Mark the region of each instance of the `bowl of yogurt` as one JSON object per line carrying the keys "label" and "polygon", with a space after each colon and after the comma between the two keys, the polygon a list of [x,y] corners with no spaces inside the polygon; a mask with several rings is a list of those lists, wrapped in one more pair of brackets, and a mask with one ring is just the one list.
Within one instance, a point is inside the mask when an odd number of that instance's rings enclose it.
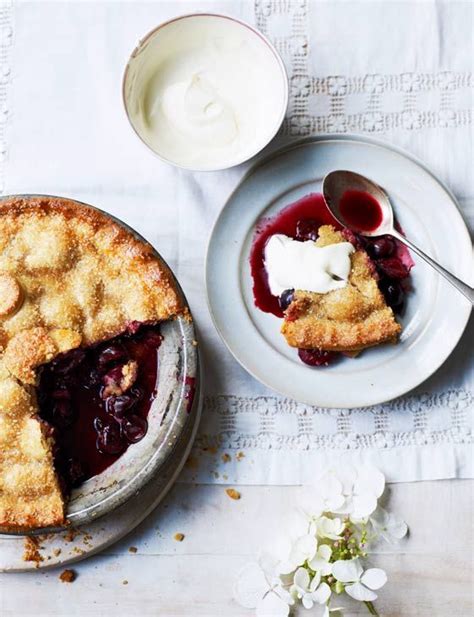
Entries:
{"label": "bowl of yogurt", "polygon": [[261,151],[274,137],[282,124],[288,104],[288,80],[283,62],[274,47],[262,34],[246,23],[225,15],[201,13],[181,16],[159,25],[142,39],[132,53],[123,76],[123,99],[128,119],[139,138],[161,159],[179,167],[196,171],[212,171],[224,169],[243,163]]}

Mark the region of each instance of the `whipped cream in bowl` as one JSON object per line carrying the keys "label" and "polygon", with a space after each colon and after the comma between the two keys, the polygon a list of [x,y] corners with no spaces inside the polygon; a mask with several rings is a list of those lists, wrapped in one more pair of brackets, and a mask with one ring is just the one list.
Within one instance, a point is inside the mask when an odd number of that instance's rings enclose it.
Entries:
{"label": "whipped cream in bowl", "polygon": [[179,167],[200,171],[224,169],[244,162],[262,150],[276,134],[282,123],[288,103],[288,81],[282,60],[267,39],[249,25],[228,16],[213,14],[194,14],[178,17],[161,25],[146,36],[134,50],[125,71],[123,82],[123,100],[130,123],[143,142],[162,159]]}

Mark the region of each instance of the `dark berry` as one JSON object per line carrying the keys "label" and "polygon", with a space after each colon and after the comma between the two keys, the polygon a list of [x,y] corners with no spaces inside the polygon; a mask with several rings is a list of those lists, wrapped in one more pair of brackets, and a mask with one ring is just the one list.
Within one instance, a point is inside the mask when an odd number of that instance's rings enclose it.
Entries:
{"label": "dark berry", "polygon": [[120,453],[126,448],[121,436],[119,425],[115,423],[116,422],[104,425],[102,429],[98,433],[96,444],[98,450],[102,453],[115,455]]}
{"label": "dark berry", "polygon": [[105,403],[106,411],[110,414],[114,416],[118,421],[124,418],[125,412],[131,408],[135,404],[136,400],[135,398],[126,394],[118,396],[111,396],[106,399]]}
{"label": "dark berry", "polygon": [[379,259],[376,264],[379,271],[380,272],[387,277],[393,279],[402,279],[406,278],[409,274],[409,272],[405,265],[397,258],[392,257],[390,258]]}
{"label": "dark berry", "polygon": [[118,362],[127,358],[127,352],[124,346],[119,343],[114,343],[116,344],[109,345],[102,350],[98,358],[97,363],[98,367],[100,371],[106,370],[110,365]]}
{"label": "dark berry", "polygon": [[325,351],[316,349],[298,349],[298,355],[302,362],[311,366],[325,366],[334,361],[338,357],[336,352]]}
{"label": "dark berry", "polygon": [[293,300],[294,296],[294,289],[288,289],[283,292],[280,296],[278,300],[280,308],[284,311],[286,310]]}
{"label": "dark berry", "polygon": [[401,306],[404,302],[405,294],[401,286],[398,282],[389,279],[385,279],[379,282],[379,286],[383,294],[388,305],[395,309]]}
{"label": "dark berry", "polygon": [[366,249],[370,257],[377,259],[390,257],[394,253],[395,249],[395,243],[393,239],[387,236],[383,236],[372,241],[367,243]]}
{"label": "dark berry", "polygon": [[312,219],[301,219],[297,221],[296,228],[296,239],[301,241],[310,240],[316,241],[318,237],[319,224],[316,220]]}
{"label": "dark berry", "polygon": [[147,421],[139,416],[134,414],[132,414],[123,421],[122,428],[123,433],[127,440],[131,443],[136,443],[142,439],[145,435],[147,433],[148,425]]}
{"label": "dark berry", "polygon": [[96,432],[99,432],[103,430],[104,426],[104,424],[101,418],[99,417],[95,417],[93,423],[94,428]]}

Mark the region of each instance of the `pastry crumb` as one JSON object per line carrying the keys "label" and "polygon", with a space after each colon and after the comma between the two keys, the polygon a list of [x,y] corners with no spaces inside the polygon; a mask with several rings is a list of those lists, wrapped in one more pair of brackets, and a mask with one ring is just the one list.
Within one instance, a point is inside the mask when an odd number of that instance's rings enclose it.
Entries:
{"label": "pastry crumb", "polygon": [[222,454],[221,458],[224,463],[230,462],[231,460],[231,456],[227,453],[223,453],[225,454]]}
{"label": "pastry crumb", "polygon": [[75,571],[70,569],[66,569],[59,575],[59,579],[64,583],[71,583],[75,581],[77,577],[77,575]]}
{"label": "pastry crumb", "polygon": [[122,581],[123,586],[124,585],[128,585],[128,579],[127,581],[126,579]]}
{"label": "pastry crumb", "polygon": [[242,497],[241,496],[240,492],[233,488],[230,488],[226,489],[226,492],[229,497],[234,500],[238,500]]}
{"label": "pastry crumb", "polygon": [[245,454],[241,451],[239,451],[236,456],[237,461],[241,461],[244,457],[245,459]]}
{"label": "pastry crumb", "polygon": [[185,536],[183,533],[177,533],[174,535],[174,539],[179,542],[182,542],[184,540]]}
{"label": "pastry crumb", "polygon": [[128,549],[129,552],[135,554],[136,552],[137,554],[138,548],[134,546],[130,546]]}
{"label": "pastry crumb", "polygon": [[39,538],[35,537],[26,537],[24,540],[24,547],[23,560],[26,562],[35,562],[38,568],[40,562],[44,561],[44,557],[40,554],[39,549],[41,548],[39,542]]}
{"label": "pastry crumb", "polygon": [[61,554],[62,550],[59,548],[57,548],[53,550],[53,554],[56,558],[57,557]]}

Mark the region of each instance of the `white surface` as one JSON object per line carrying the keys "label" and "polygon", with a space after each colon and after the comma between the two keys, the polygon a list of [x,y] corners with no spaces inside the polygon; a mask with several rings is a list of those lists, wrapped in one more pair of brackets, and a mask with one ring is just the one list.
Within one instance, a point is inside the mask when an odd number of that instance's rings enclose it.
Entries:
{"label": "white surface", "polygon": [[[249,262],[256,221],[273,216],[285,206],[312,192],[320,192],[322,180],[331,169],[349,169],[375,179],[390,195],[398,221],[408,237],[467,281],[472,276],[472,250],[469,234],[451,196],[429,172],[400,152],[377,143],[351,137],[339,138],[322,137],[295,146],[256,166],[235,190],[219,216],[210,241],[206,267],[207,287],[211,312],[216,326],[231,351],[249,372],[282,395],[313,406],[354,408],[378,404],[408,392],[433,374],[454,349],[463,332],[471,312],[471,304],[432,270],[418,260],[411,273],[413,292],[407,295],[406,309],[401,317],[403,329],[399,344],[383,346],[365,351],[356,359],[345,358],[323,369],[308,367],[299,360],[296,350],[289,347],[280,332],[281,319],[255,308]],[[396,469],[383,468],[392,478],[402,478],[417,468],[417,461],[407,456]],[[304,469],[307,452],[299,457],[293,475],[296,482],[305,482]],[[282,416],[273,422],[279,432],[290,433]],[[404,422],[403,414],[393,411],[393,422]],[[421,467],[417,476],[424,477]]]}
{"label": "white surface", "polygon": [[[150,240],[174,269],[189,300],[200,329],[207,380],[204,419],[194,450],[197,457],[205,447],[247,453],[239,464],[224,465],[220,457],[185,477],[210,482],[229,480],[251,483],[298,482],[287,470],[296,468],[291,459],[313,460],[315,465],[342,455],[371,458],[394,472],[393,480],[466,476],[472,475],[472,367],[468,335],[437,374],[408,396],[368,411],[309,408],[273,394],[246,373],[225,349],[210,320],[203,287],[204,254],[211,224],[246,168],[216,173],[189,173],[161,163],[139,142],[127,122],[120,98],[122,72],[131,50],[143,33],[179,12],[191,12],[197,3],[153,2],[36,3],[22,2],[15,6],[13,36],[2,30],[5,41],[4,83],[0,87],[7,91],[0,128],[5,134],[3,175],[5,192],[41,191],[75,197],[97,205],[124,219]],[[386,137],[424,159],[453,190],[469,216],[473,211],[471,124],[472,57],[464,52],[472,44],[471,5],[434,3],[372,4],[266,1],[204,4],[206,10],[226,11],[255,24],[271,37],[288,66],[291,89],[290,109],[279,142],[321,131],[358,131]],[[346,34],[355,28],[360,32],[355,46]],[[401,468],[397,463],[410,457],[417,464]],[[387,27],[390,19],[401,27]]]}
{"label": "white surface", "polygon": [[124,97],[130,119],[137,133],[152,150],[165,160],[189,169],[200,170],[216,170],[232,166],[247,160],[267,145],[277,132],[284,118],[288,100],[288,83],[282,62],[269,42],[244,23],[215,15],[195,15],[168,22],[144,38],[143,45],[133,52],[124,80]]}
{"label": "white surface", "polygon": [[[78,577],[72,585],[63,584],[58,579],[61,569],[37,573],[0,575],[0,612],[3,617],[68,617],[72,616],[117,617],[147,616],[172,617],[252,617],[253,613],[237,605],[231,596],[236,574],[243,565],[254,558],[259,548],[271,548],[273,539],[285,533],[286,521],[298,499],[299,487],[239,487],[242,496],[239,501],[230,500],[222,486],[177,484],[163,503],[137,530],[117,545],[75,567]],[[389,581],[380,592],[376,605],[382,617],[472,617],[473,609],[472,525],[468,512],[472,510],[474,481],[449,481],[399,484],[390,487],[389,508],[408,521],[411,535],[398,546],[389,546],[371,559],[371,565],[386,569]],[[343,602],[348,608],[345,617],[368,616],[366,608],[354,602]],[[298,610],[297,617],[315,617],[315,612]],[[172,539],[176,532],[186,535],[182,543]],[[83,547],[83,539],[79,536],[73,545]],[[132,546],[139,548],[135,555],[127,550]]]}

